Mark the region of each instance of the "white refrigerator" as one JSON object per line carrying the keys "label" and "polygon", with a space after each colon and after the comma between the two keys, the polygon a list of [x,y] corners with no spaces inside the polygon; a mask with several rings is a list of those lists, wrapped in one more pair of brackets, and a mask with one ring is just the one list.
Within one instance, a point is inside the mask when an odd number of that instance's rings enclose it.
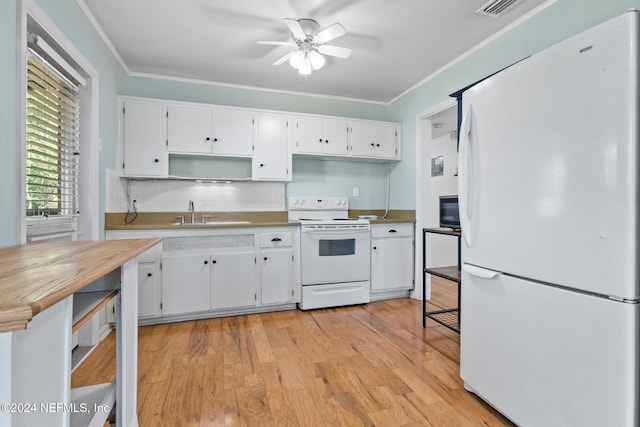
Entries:
{"label": "white refrigerator", "polygon": [[520,426],[597,426],[636,427],[640,425],[639,406],[639,297],[639,140],[639,13],[631,11],[546,49],[473,86],[463,94],[459,158],[459,194],[462,231],[461,376],[467,387]]}

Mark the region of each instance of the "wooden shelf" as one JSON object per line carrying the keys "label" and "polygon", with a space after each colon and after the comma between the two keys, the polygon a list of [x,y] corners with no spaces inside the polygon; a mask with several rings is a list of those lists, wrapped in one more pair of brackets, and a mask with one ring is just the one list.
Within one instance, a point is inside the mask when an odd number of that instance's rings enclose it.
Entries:
{"label": "wooden shelf", "polygon": [[448,266],[444,267],[428,267],[424,269],[424,272],[441,277],[445,279],[460,283],[461,279],[461,272],[458,266]]}
{"label": "wooden shelf", "polygon": [[460,237],[461,236],[461,232],[460,230],[456,230],[445,228],[424,228],[422,233],[426,233],[439,234],[448,235]]}
{"label": "wooden shelf", "polygon": [[73,309],[72,332],[75,332],[90,319],[103,307],[118,294],[118,290],[114,290],[112,291],[86,292],[79,292],[74,294]]}
{"label": "wooden shelf", "polygon": [[72,403],[79,409],[86,408],[86,411],[80,410],[72,412],[70,418],[70,427],[77,427],[85,426],[94,427],[102,427],[110,415],[115,403],[116,395],[115,382],[77,388],[72,389],[70,397]]}

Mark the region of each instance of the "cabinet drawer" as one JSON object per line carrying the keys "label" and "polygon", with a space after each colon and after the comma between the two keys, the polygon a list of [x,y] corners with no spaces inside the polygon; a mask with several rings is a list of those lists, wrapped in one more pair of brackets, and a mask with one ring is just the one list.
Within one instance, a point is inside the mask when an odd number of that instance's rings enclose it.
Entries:
{"label": "cabinet drawer", "polygon": [[413,237],[413,231],[414,225],[411,223],[394,223],[390,224],[373,224],[371,227],[371,238],[392,237]]}
{"label": "cabinet drawer", "polygon": [[275,233],[262,233],[260,236],[261,248],[277,247],[281,247],[292,246],[292,240],[293,240],[291,232],[277,232]]}

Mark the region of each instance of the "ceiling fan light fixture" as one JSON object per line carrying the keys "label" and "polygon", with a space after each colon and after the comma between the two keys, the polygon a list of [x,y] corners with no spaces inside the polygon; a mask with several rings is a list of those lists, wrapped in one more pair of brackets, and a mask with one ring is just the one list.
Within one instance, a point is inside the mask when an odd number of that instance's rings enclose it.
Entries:
{"label": "ceiling fan light fixture", "polygon": [[326,61],[324,57],[316,51],[314,50],[308,53],[308,59],[310,60],[311,66],[313,70],[317,70],[323,67],[324,66]]}
{"label": "ceiling fan light fixture", "polygon": [[289,62],[292,67],[296,69],[298,69],[304,64],[306,55],[305,56],[305,52],[301,51],[297,51],[290,57]]}
{"label": "ceiling fan light fixture", "polygon": [[299,68],[298,70],[299,74],[304,75],[310,75],[312,71],[312,64],[308,56],[308,55],[305,54],[305,58],[303,63]]}
{"label": "ceiling fan light fixture", "polygon": [[309,75],[314,71],[323,67],[326,63],[325,55],[345,59],[349,57],[352,49],[344,47],[326,44],[331,41],[346,34],[344,27],[339,22],[329,26],[321,30],[319,24],[315,21],[311,19],[295,19],[285,18],[285,23],[290,31],[293,41],[259,41],[258,44],[282,46],[294,46],[298,47],[276,60],[272,65],[280,65],[288,61],[291,66],[298,71],[299,75]]}

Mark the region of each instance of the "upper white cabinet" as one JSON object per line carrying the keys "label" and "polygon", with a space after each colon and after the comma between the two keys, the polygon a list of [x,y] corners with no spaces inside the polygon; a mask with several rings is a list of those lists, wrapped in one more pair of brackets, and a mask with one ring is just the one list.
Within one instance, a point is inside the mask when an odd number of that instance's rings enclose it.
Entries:
{"label": "upper white cabinet", "polygon": [[346,156],[348,148],[348,131],[349,125],[347,120],[306,116],[295,117],[294,139],[295,141],[294,154],[330,155],[335,156]]}
{"label": "upper white cabinet", "polygon": [[242,110],[231,110],[179,105],[168,105],[167,128],[168,149],[169,153],[188,154],[208,154],[224,156],[243,156],[248,157],[252,156],[253,133],[253,112]]}
{"label": "upper white cabinet", "polygon": [[290,181],[292,177],[292,155],[325,157],[331,159],[367,161],[401,161],[400,138],[400,124],[395,123],[296,113],[281,113],[271,111],[129,97],[122,97],[122,103],[120,154],[122,166],[121,172],[125,176],[138,177],[165,178],[169,176],[171,158],[176,160],[177,156],[209,156],[250,158],[252,162],[252,179],[268,181]]}
{"label": "upper white cabinet", "polygon": [[168,159],[164,121],[165,111],[164,105],[158,102],[148,101],[124,101],[122,105],[122,114],[121,118],[122,130],[122,155],[123,171],[125,175],[154,177],[166,177],[168,173]]}
{"label": "upper white cabinet", "polygon": [[255,150],[253,158],[253,180],[291,181],[291,153],[289,149],[289,134],[288,117],[277,115],[262,114],[257,116],[255,138]]}
{"label": "upper white cabinet", "polygon": [[351,150],[350,155],[354,157],[395,160],[400,160],[399,139],[399,125],[384,123],[379,123],[363,121],[354,121],[350,123],[350,146]]}

